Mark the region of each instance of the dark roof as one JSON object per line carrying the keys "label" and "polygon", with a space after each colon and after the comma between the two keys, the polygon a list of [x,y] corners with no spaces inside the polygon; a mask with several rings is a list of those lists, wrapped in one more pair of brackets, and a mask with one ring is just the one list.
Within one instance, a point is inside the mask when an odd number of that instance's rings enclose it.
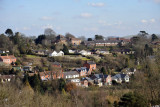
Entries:
{"label": "dark roof", "polygon": [[12,55],[9,55],[5,56],[0,56],[1,59],[16,59],[16,57]]}
{"label": "dark roof", "polygon": [[89,77],[86,77],[84,78],[90,82],[91,82],[95,81],[93,79]]}
{"label": "dark roof", "polygon": [[119,40],[96,40],[93,42],[98,43],[116,43],[121,41]]}
{"label": "dark roof", "polygon": [[76,71],[71,71],[67,72],[64,72],[65,77],[67,75],[75,75],[80,74]]}
{"label": "dark roof", "polygon": [[124,78],[129,75],[125,74],[116,74],[116,75],[111,78],[115,78],[113,79],[117,78]]}
{"label": "dark roof", "polygon": [[91,65],[93,64],[97,64],[94,62],[86,62]]}
{"label": "dark roof", "polygon": [[80,68],[76,68],[76,71],[80,72],[82,70],[87,70],[87,67],[82,67]]}
{"label": "dark roof", "polygon": [[14,75],[0,75],[0,78],[3,79],[10,79],[16,76]]}
{"label": "dark roof", "polygon": [[95,74],[93,75],[97,78],[107,78],[109,76],[107,75],[99,74]]}

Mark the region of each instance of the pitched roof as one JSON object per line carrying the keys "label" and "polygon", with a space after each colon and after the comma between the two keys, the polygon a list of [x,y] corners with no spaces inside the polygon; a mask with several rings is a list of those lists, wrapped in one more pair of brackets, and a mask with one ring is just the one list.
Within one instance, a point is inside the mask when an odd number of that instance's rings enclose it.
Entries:
{"label": "pitched roof", "polygon": [[111,78],[115,79],[122,78],[122,79],[126,77],[127,76],[129,75],[126,74],[117,74]]}
{"label": "pitched roof", "polygon": [[0,75],[0,78],[3,79],[10,79],[16,76],[14,75]]}
{"label": "pitched roof", "polygon": [[81,70],[84,71],[82,70],[87,70],[87,67],[82,67],[80,68],[76,68],[76,70],[80,72]]}
{"label": "pitched roof", "polygon": [[107,78],[109,76],[107,75],[99,74],[95,74],[94,73],[95,77],[100,78]]}
{"label": "pitched roof", "polygon": [[0,56],[1,59],[16,59],[16,57],[12,55],[8,55],[10,56]]}
{"label": "pitched roof", "polygon": [[65,77],[67,75],[76,75],[80,74],[76,71],[71,71],[67,72],[64,72]]}
{"label": "pitched roof", "polygon": [[93,64],[97,64],[96,63],[92,61],[93,62],[86,62],[91,65]]}
{"label": "pitched roof", "polygon": [[52,63],[54,64],[52,65],[56,65],[59,66],[60,64],[60,66],[62,65],[58,62],[56,61]]}

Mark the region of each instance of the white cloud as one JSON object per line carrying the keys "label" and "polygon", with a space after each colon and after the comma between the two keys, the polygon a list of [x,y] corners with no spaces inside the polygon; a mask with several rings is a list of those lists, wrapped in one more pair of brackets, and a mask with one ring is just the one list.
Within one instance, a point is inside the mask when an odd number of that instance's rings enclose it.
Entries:
{"label": "white cloud", "polygon": [[153,17],[152,19],[146,20],[144,19],[140,21],[143,23],[155,23],[156,21]]}
{"label": "white cloud", "polygon": [[53,25],[48,24],[43,26],[42,25],[42,29],[50,28],[53,29]]}
{"label": "white cloud", "polygon": [[122,23],[122,21],[119,21],[113,24],[117,25],[121,25]]}
{"label": "white cloud", "polygon": [[86,27],[88,28],[84,28],[84,31],[91,31],[95,32],[99,30],[98,29],[97,27],[88,27],[90,28]]}
{"label": "white cloud", "polygon": [[155,21],[155,19],[150,19],[150,22],[154,23]]}
{"label": "white cloud", "polygon": [[104,20],[99,20],[98,23],[104,26],[109,26],[118,25],[122,25],[123,24],[122,21],[120,21],[110,24],[112,23],[108,23]]}
{"label": "white cloud", "polygon": [[140,21],[143,23],[147,23],[148,21],[144,19]]}
{"label": "white cloud", "polygon": [[53,17],[44,16],[39,19],[43,20],[53,20]]}
{"label": "white cloud", "polygon": [[103,20],[99,20],[98,23],[105,26],[106,24],[107,26],[107,22]]}
{"label": "white cloud", "polygon": [[80,17],[84,18],[88,18],[92,17],[92,14],[88,13],[81,13]]}
{"label": "white cloud", "polygon": [[104,7],[106,5],[104,3],[100,2],[98,3],[89,3],[87,4],[93,7]]}
{"label": "white cloud", "polygon": [[48,24],[43,26],[40,28],[45,29],[50,28],[51,29],[59,30],[63,29],[59,26],[54,26],[50,24]]}
{"label": "white cloud", "polygon": [[30,30],[30,28],[28,27],[23,27],[22,30]]}

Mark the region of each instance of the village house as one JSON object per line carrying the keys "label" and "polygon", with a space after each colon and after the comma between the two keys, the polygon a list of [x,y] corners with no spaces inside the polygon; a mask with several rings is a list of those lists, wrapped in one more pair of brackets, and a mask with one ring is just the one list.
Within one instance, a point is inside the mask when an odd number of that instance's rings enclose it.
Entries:
{"label": "village house", "polygon": [[49,50],[33,50],[33,52],[37,55],[47,55],[48,51]]}
{"label": "village house", "polygon": [[102,78],[99,77],[98,74],[96,76],[95,74],[91,76],[91,79],[94,80],[94,85],[98,85],[99,87],[103,86]]}
{"label": "village house", "polygon": [[77,87],[78,86],[81,86],[81,82],[80,79],[69,79],[68,78],[67,83],[71,83],[69,82],[74,83],[75,83]]}
{"label": "village house", "polygon": [[130,39],[120,38],[108,38],[108,40],[100,40],[88,41],[84,41],[84,45],[88,46],[86,47],[93,46],[117,46],[121,41],[122,45],[125,45],[126,43],[130,43]]}
{"label": "village house", "polygon": [[133,51],[129,49],[115,49],[111,52],[113,53],[122,54],[127,54],[125,55],[130,54],[134,54],[135,51]]}
{"label": "village house", "polygon": [[23,69],[23,71],[27,72],[32,71],[32,66],[24,66]]}
{"label": "village house", "polygon": [[0,73],[0,82],[5,83],[5,82],[9,82],[16,76],[14,75],[1,75]]}
{"label": "village house", "polygon": [[87,73],[89,76],[93,70],[96,70],[96,63],[94,62],[86,62],[83,66],[88,68],[89,69]]}
{"label": "village house", "polygon": [[86,78],[82,78],[88,81],[88,86],[89,84],[94,85],[94,81],[95,80],[91,79],[91,77],[84,77]]}
{"label": "village house", "polygon": [[125,74],[116,74],[116,75],[112,77],[112,80],[116,81],[117,83],[128,82],[129,82],[129,77],[130,79],[129,75]]}
{"label": "village house", "polygon": [[70,71],[68,72],[64,72],[64,78],[67,79],[74,78],[78,78],[79,77],[79,73],[76,71]]}
{"label": "village house", "polygon": [[72,45],[76,46],[81,44],[81,39],[75,38],[70,38],[70,41]]}
{"label": "village house", "polygon": [[84,87],[88,87],[88,80],[85,78],[81,80],[81,86]]}
{"label": "village house", "polygon": [[41,80],[43,81],[47,80],[45,81],[55,79],[59,79],[64,77],[63,72],[64,71],[46,71],[42,72],[39,72]]}
{"label": "village house", "polygon": [[100,87],[104,85],[111,85],[112,84],[112,80],[111,75],[95,74],[91,76],[91,79],[94,80],[94,84],[99,86]]}
{"label": "village house", "polygon": [[81,52],[77,52],[82,55],[87,56],[91,55],[91,52],[86,51],[84,50],[79,51]]}
{"label": "village house", "polygon": [[95,46],[95,42],[93,41],[84,41],[83,44],[88,47],[90,47]]}
{"label": "village house", "polygon": [[11,64],[16,62],[16,57],[13,55],[8,55],[7,53],[7,56],[0,56],[0,62],[3,62],[7,64]]}
{"label": "village house", "polygon": [[110,54],[110,52],[106,50],[102,49],[98,50],[95,50],[96,55],[97,54],[101,54],[106,55]]}
{"label": "village house", "polygon": [[131,42],[131,40],[130,39],[122,38],[119,37],[115,38],[110,37],[110,38],[107,39],[110,40],[119,40],[125,42]]}
{"label": "village house", "polygon": [[62,35],[58,35],[56,38],[56,43],[67,44],[66,38]]}
{"label": "village house", "polygon": [[136,69],[134,68],[126,68],[122,70],[122,73],[125,74],[130,75],[134,75],[136,71]]}
{"label": "village house", "polygon": [[0,54],[10,53],[9,52],[9,50],[1,49],[0,50]]}
{"label": "village house", "polygon": [[113,41],[109,40],[111,41],[107,40],[96,40],[95,42],[95,46],[117,46],[120,41],[116,40],[111,40]]}
{"label": "village house", "polygon": [[88,71],[87,67],[82,67],[80,68],[76,68],[76,70],[79,74],[81,76],[86,76]]}
{"label": "village house", "polygon": [[71,54],[73,54],[77,51],[75,50],[71,50],[70,48],[69,53]]}
{"label": "village house", "polygon": [[51,57],[60,56],[64,56],[64,52],[63,51],[59,51],[59,52],[54,51],[48,54],[50,55],[47,56]]}
{"label": "village house", "polygon": [[156,45],[160,45],[160,41],[158,40],[159,41],[155,41],[151,42],[151,44]]}
{"label": "village house", "polygon": [[94,74],[94,75],[98,80],[100,78],[104,86],[105,85],[111,85],[112,84],[112,80],[111,75],[98,74]]}

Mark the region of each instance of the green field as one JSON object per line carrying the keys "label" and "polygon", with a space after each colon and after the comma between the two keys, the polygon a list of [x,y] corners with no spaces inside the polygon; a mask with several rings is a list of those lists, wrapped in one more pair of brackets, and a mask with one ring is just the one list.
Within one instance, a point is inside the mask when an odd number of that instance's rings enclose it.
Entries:
{"label": "green field", "polygon": [[91,60],[85,57],[80,58],[83,60]]}
{"label": "green field", "polygon": [[39,58],[39,56],[31,55],[25,55],[29,58]]}

